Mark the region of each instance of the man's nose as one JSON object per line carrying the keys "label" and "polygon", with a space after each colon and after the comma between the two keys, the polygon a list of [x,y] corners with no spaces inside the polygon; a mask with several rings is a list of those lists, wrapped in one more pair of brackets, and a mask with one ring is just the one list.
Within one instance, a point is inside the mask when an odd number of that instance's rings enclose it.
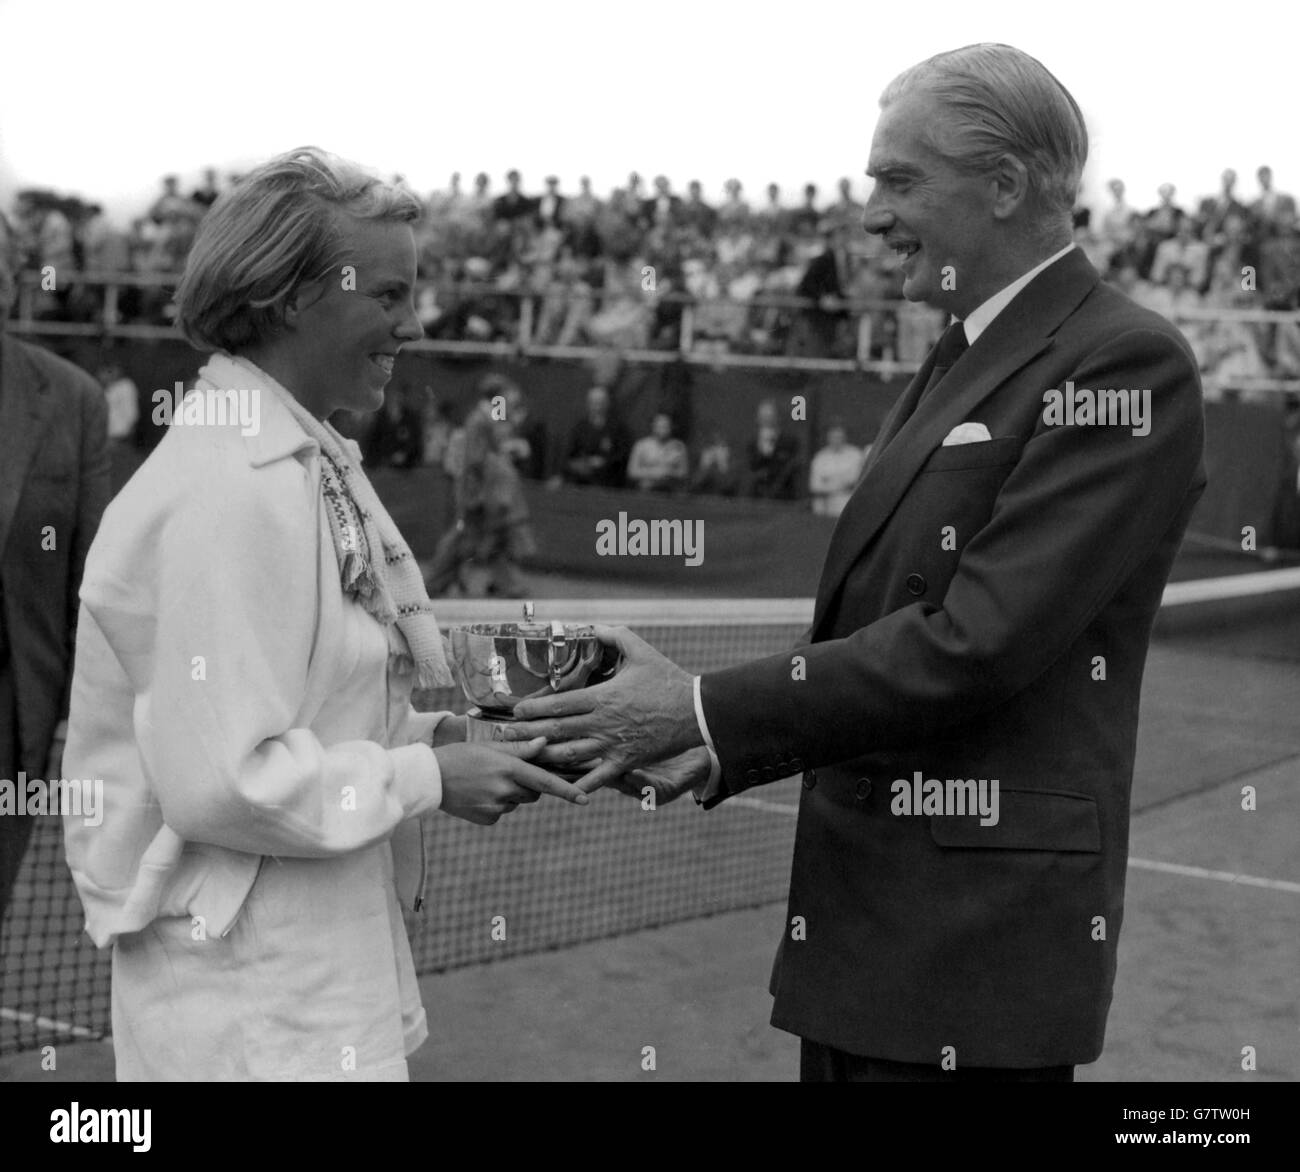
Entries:
{"label": "man's nose", "polygon": [[894,221],[893,213],[885,206],[885,202],[881,196],[879,184],[874,184],[864,208],[862,223],[864,230],[870,234],[883,234],[888,231]]}

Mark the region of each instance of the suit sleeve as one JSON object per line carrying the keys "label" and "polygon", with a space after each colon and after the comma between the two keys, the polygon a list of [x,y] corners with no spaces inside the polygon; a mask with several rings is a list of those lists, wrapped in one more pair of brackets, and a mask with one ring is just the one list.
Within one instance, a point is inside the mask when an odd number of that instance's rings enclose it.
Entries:
{"label": "suit sleeve", "polygon": [[[97,384],[88,378],[79,382],[77,389],[80,402],[80,449],[75,528],[71,538],[71,558],[67,580],[65,611],[70,665],[76,645],[76,626],[80,608],[79,593],[88,552],[111,494],[111,474],[107,430],[107,407],[105,397]],[[66,720],[73,673],[69,670],[61,700],[60,715]]]}
{"label": "suit sleeve", "polygon": [[988,523],[968,539],[941,604],[918,601],[872,622],[847,637],[804,646],[805,679],[795,680],[789,653],[702,676],[701,703],[722,763],[724,789],[731,794],[757,783],[761,769],[797,757],[811,768],[922,741],[996,706],[1029,685],[1067,649],[1156,546],[1202,483],[1203,413],[1195,366],[1183,342],[1154,329],[1137,329],[1111,339],[1080,363],[1073,379],[1081,387],[1151,387],[1150,432],[1142,436],[1120,426],[1049,426],[1042,417],[1001,489]]}

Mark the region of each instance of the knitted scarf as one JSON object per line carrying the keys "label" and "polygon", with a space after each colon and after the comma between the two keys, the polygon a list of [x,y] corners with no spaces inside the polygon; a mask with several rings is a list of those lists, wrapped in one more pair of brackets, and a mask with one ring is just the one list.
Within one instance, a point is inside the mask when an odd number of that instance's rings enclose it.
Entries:
{"label": "knitted scarf", "polygon": [[342,589],[387,629],[391,665],[408,670],[414,669],[418,688],[448,687],[453,681],[446,661],[442,639],[420,571],[410,549],[363,471],[359,447],[326,421],[316,419],[291,393],[249,360],[218,352],[201,368],[196,390],[258,387],[274,395],[320,449],[320,485],[339,566]]}

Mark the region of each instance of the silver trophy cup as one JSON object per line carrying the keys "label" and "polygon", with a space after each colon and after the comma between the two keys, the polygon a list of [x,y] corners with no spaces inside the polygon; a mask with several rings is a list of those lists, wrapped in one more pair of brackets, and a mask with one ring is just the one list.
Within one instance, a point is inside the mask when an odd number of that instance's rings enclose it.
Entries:
{"label": "silver trophy cup", "polygon": [[[467,714],[467,740],[472,741],[503,740],[503,725],[514,722],[514,708],[522,699],[583,688],[612,677],[619,665],[619,652],[601,643],[590,625],[532,621],[532,604],[525,604],[523,621],[471,624],[448,629],[454,675],[472,706]],[[585,770],[576,770],[569,775],[580,776]],[[559,774],[566,771],[547,766]]]}

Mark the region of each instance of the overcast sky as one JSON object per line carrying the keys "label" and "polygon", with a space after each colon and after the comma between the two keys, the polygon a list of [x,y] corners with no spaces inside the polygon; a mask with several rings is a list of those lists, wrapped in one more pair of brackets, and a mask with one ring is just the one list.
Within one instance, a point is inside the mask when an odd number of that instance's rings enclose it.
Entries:
{"label": "overcast sky", "polygon": [[870,0],[721,1],[717,0],[472,0],[370,0],[120,0],[0,0],[0,205],[9,207],[16,186],[43,186],[100,200],[119,220],[143,208],[166,172],[179,172],[188,191],[206,164],[235,171],[289,147],[314,143],[388,173],[401,172],[422,192],[445,186],[450,172],[488,170],[498,191],[508,168],[519,167],[531,192],[553,171],[569,191],[588,173],[601,195],[635,169],[648,179],[663,171],[680,190],[694,177],[717,199],[727,176],[738,176],[753,200],[774,180],[793,202],[806,179],[818,182],[828,200],[839,175],[853,176],[859,199],[880,90],[897,71],[935,52],[979,40],[1006,41],[1034,54],[1072,91],[1088,119],[1092,148],[1086,183],[1097,202],[1110,175],[1125,178],[1133,204],[1152,205],[1159,182],[1174,181],[1184,203],[1215,190],[1224,166],[1240,172],[1239,194],[1254,196],[1256,166],[1269,161],[1281,189],[1300,189],[1300,161],[1292,124],[1296,62],[1291,2],[1264,0],[1236,10],[1110,0],[1074,5],[1010,2],[884,4]]}

